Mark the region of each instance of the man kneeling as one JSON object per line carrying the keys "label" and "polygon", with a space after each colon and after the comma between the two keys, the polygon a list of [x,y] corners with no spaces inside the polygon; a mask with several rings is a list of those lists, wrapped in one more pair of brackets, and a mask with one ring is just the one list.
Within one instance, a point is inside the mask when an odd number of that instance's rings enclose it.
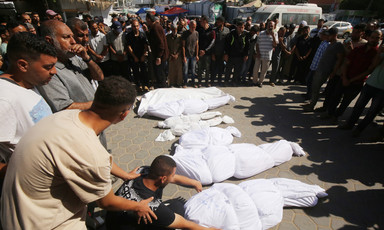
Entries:
{"label": "man kneeling", "polygon": [[150,207],[154,212],[158,218],[149,225],[139,225],[140,221],[147,223],[145,217],[137,221],[137,219],[133,212],[128,211],[122,212],[108,212],[106,220],[107,228],[111,230],[126,229],[142,230],[143,229],[156,229],[156,230],[168,228],[185,229],[216,229],[214,228],[205,228],[183,218],[184,212],[184,200],[179,198],[163,202],[161,199],[162,197],[163,190],[168,183],[172,183],[180,185],[185,185],[194,187],[198,192],[202,191],[201,183],[197,181],[180,175],[176,175],[176,163],[172,158],[164,155],[162,155],[155,158],[150,167],[146,166],[140,168],[138,172],[141,176],[133,180],[125,182],[119,189],[116,194],[127,199],[140,202],[142,200],[151,197],[155,197],[149,204]]}

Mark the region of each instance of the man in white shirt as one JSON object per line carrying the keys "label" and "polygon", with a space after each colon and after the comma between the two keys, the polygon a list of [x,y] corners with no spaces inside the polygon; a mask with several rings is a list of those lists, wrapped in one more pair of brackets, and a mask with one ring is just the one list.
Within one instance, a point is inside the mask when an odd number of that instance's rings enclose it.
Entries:
{"label": "man in white shirt", "polygon": [[14,35],[11,39],[8,46],[8,55],[10,65],[6,73],[0,75],[0,154],[1,162],[6,163],[8,162],[16,145],[27,130],[44,117],[52,114],[50,107],[34,87],[47,84],[56,73],[55,64],[57,60],[55,48],[44,40],[26,32],[22,32]]}
{"label": "man in white shirt", "polygon": [[105,77],[111,75],[111,71],[109,61],[110,58],[109,53],[108,45],[106,36],[102,33],[99,30],[98,24],[94,21],[89,21],[88,26],[91,32],[89,36],[89,42],[88,51],[93,59],[100,67],[103,71]]}

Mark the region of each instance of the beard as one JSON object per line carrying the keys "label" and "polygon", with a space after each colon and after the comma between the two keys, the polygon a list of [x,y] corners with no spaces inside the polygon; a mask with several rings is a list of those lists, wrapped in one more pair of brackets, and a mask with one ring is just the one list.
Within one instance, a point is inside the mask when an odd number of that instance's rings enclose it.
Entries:
{"label": "beard", "polygon": [[54,46],[56,50],[58,58],[59,59],[66,60],[71,58],[75,56],[76,55],[68,50],[63,50],[61,47],[60,43],[58,41],[54,40]]}

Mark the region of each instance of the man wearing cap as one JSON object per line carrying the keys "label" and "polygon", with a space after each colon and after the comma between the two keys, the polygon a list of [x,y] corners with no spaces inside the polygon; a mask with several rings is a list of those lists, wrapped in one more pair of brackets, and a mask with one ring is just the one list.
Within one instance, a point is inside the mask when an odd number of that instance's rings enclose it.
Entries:
{"label": "man wearing cap", "polygon": [[166,39],[165,35],[164,30],[160,24],[159,18],[148,12],[146,16],[146,21],[149,27],[148,39],[153,59],[152,67],[156,77],[156,83],[159,88],[166,87],[165,63],[168,58],[169,53]]}
{"label": "man wearing cap", "polygon": [[338,70],[342,65],[345,54],[344,46],[339,42],[337,40],[337,35],[338,31],[337,28],[329,28],[326,33],[329,37],[327,38],[330,43],[321,58],[315,74],[314,75],[312,85],[312,92],[311,99],[310,103],[303,106],[304,111],[308,112],[313,111],[316,104],[319,98],[319,94],[321,86],[329,79],[331,79],[335,77]]}
{"label": "man wearing cap", "polygon": [[121,23],[118,21],[113,21],[111,28],[112,30],[106,35],[107,39],[107,42],[109,46],[110,54],[110,58],[112,65],[112,75],[120,75],[128,80],[132,81],[131,77],[130,79],[129,66],[127,52],[126,33],[123,31]]}
{"label": "man wearing cap", "polygon": [[319,32],[323,26],[325,21],[324,19],[319,19],[318,22],[317,27],[311,30],[310,33],[310,37],[312,38],[318,35]]}
{"label": "man wearing cap", "polygon": [[57,13],[54,11],[49,9],[47,10],[46,11],[46,15],[48,19],[56,19]]}

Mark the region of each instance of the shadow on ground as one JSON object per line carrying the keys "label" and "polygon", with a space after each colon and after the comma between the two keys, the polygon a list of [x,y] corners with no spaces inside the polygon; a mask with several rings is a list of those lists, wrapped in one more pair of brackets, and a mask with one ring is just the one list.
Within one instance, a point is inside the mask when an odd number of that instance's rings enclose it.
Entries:
{"label": "shadow on ground", "polygon": [[[236,105],[235,109],[243,110],[246,117],[255,118],[252,122],[253,127],[271,125],[270,131],[256,133],[257,137],[266,142],[271,142],[276,140],[283,139],[299,143],[308,154],[309,165],[295,165],[289,169],[299,175],[304,175],[316,174],[319,180],[329,184],[341,184],[339,185],[329,185],[329,198],[324,203],[320,203],[316,208],[303,210],[309,215],[319,217],[332,215],[342,217],[348,222],[356,226],[344,226],[344,229],[366,229],[367,227],[384,228],[384,191],[383,187],[384,183],[384,143],[372,141],[372,138],[379,134],[379,126],[374,124],[370,125],[359,138],[353,138],[350,131],[339,130],[327,120],[320,120],[317,113],[305,113],[300,105],[304,102],[303,98],[295,92],[299,91],[304,92],[305,87],[297,86],[290,86],[281,94],[276,94],[272,97],[243,97],[239,100],[251,101],[251,106]],[[350,107],[341,119],[346,119],[352,111]]]}

